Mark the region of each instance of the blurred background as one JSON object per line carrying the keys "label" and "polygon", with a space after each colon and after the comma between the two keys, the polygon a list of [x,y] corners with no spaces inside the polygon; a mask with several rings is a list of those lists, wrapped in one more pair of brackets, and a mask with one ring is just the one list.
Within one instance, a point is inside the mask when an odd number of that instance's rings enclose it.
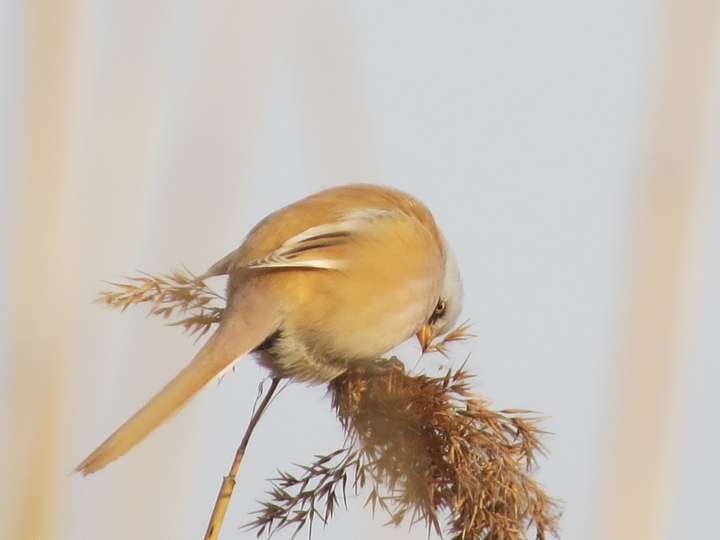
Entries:
{"label": "blurred background", "polygon": [[[719,4],[716,0],[496,2],[199,1],[5,0],[0,2],[0,449],[0,538],[64,539],[201,538],[218,489],[248,420],[264,372],[248,359],[133,451],[95,476],[83,478],[68,472],[191,358],[198,344],[137,309],[121,314],[91,303],[105,282],[142,270],[155,274],[183,264],[200,273],[239,243],[248,229],[268,212],[326,186],[368,180],[409,191],[428,203],[457,253],[465,279],[466,309],[478,338],[453,348],[451,359],[420,357],[415,342],[399,349],[407,364],[432,373],[470,357],[468,367],[477,375],[476,386],[495,406],[533,409],[546,415],[548,454],[537,474],[549,492],[564,501],[563,538],[681,539],[707,537],[715,530],[717,486],[720,481],[718,413],[720,286],[720,74]],[[253,537],[241,529],[276,471],[338,447],[342,436],[322,389],[292,385],[278,397],[254,434],[223,529],[222,539]],[[423,530],[383,528],[384,518],[363,510],[361,494],[314,538],[385,539],[427,537]]]}

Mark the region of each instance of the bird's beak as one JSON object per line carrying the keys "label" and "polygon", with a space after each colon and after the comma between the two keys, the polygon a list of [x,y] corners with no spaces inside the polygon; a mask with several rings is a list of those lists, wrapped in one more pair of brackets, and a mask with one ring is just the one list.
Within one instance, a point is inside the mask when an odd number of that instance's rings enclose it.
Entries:
{"label": "bird's beak", "polygon": [[434,333],[432,327],[428,324],[424,324],[421,329],[416,335],[417,338],[422,348],[422,352],[425,353],[431,345],[434,338]]}

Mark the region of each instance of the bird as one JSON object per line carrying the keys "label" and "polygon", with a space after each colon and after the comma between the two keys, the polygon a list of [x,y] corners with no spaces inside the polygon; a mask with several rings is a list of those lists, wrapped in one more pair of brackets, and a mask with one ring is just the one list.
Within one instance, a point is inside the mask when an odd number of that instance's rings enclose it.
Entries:
{"label": "bird", "polygon": [[201,279],[227,275],[226,307],[217,329],[185,368],[75,468],[84,475],[96,472],[129,451],[188,402],[202,388],[225,373],[239,359],[252,353],[274,376],[318,385],[332,380],[353,365],[371,365],[385,353],[415,335],[424,353],[436,337],[448,332],[461,313],[463,290],[457,260],[428,208],[415,197],[394,188],[371,184],[352,184],[330,188],[311,195],[268,215],[253,227],[239,246],[200,275]]}

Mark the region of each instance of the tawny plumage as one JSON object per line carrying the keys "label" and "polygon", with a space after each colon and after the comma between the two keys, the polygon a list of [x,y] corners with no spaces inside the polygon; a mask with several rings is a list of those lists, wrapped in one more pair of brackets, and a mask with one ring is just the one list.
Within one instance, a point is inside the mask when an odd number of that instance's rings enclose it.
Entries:
{"label": "tawny plumage", "polygon": [[76,468],[84,474],[92,473],[120,457],[190,400],[202,387],[230,367],[239,358],[253,351],[262,363],[278,376],[314,383],[326,382],[343,372],[349,363],[374,360],[416,333],[425,348],[434,337],[447,331],[460,314],[462,291],[456,263],[429,210],[415,198],[396,190],[372,185],[352,185],[325,190],[290,205],[264,218],[248,235],[240,246],[210,268],[204,277],[228,274],[227,307],[218,329],[186,368]]}

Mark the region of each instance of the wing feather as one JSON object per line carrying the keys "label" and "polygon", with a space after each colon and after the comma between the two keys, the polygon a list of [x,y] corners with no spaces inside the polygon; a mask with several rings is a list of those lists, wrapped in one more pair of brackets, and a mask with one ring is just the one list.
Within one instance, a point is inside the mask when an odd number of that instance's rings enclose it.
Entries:
{"label": "wing feather", "polygon": [[[336,221],[310,227],[284,241],[280,246],[264,256],[243,263],[241,267],[249,269],[298,268],[336,270],[342,269],[346,262],[340,258],[330,256],[327,249],[346,244],[364,232],[375,220],[398,216],[399,212],[391,209],[377,208],[362,208],[353,210]],[[228,274],[235,266],[235,262],[242,252],[242,245],[213,265],[204,276]]]}

